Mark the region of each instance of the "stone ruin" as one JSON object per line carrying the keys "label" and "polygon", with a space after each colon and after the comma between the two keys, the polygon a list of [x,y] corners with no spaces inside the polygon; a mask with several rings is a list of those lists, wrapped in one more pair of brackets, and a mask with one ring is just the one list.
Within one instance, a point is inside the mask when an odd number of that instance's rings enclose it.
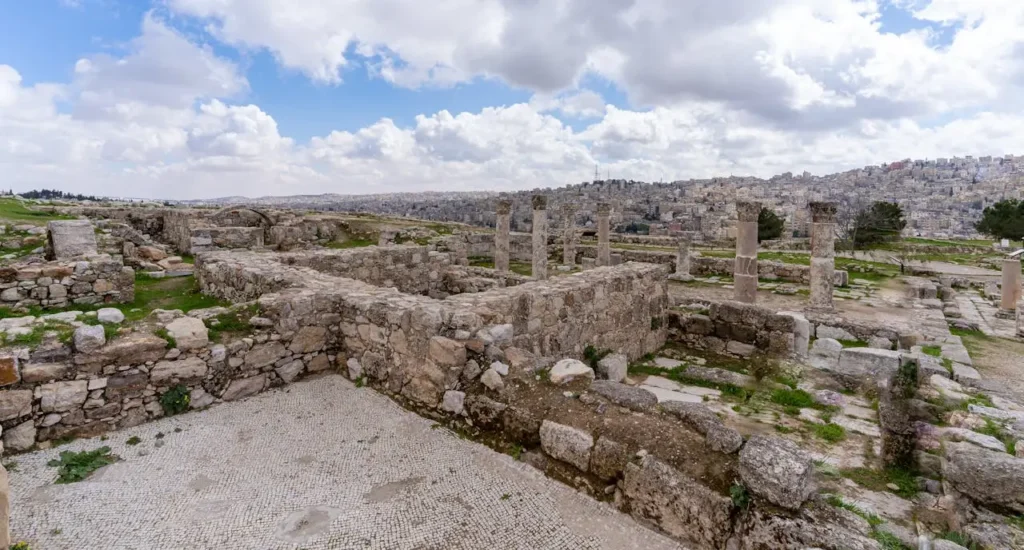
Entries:
{"label": "stone ruin", "polygon": [[[333,371],[385,393],[416,411],[504,449],[520,449],[522,460],[695,548],[772,549],[776,548],[879,549],[895,540],[909,548],[934,533],[957,530],[992,548],[1023,548],[1024,535],[1003,518],[1024,511],[1024,458],[1007,452],[1024,432],[1023,407],[977,390],[981,379],[960,339],[950,334],[943,314],[919,294],[909,299],[920,324],[916,330],[842,318],[827,294],[837,282],[833,260],[834,205],[813,204],[812,266],[790,276],[810,283],[811,295],[804,311],[774,311],[753,304],[764,262],[757,262],[755,204],[739,208],[741,224],[755,224],[738,231],[734,301],[677,300],[667,291],[670,279],[686,281],[700,264],[681,240],[675,254],[621,250],[614,261],[609,242],[610,204],[597,205],[597,246],[577,244],[572,207],[561,208],[561,243],[547,234],[547,200],[534,199],[532,234],[519,245],[509,231],[509,202],[498,202],[495,235],[452,235],[426,245],[396,244],[390,236],[374,246],[344,250],[270,251],[264,246],[199,250],[194,272],[201,291],[236,303],[230,308],[188,313],[155,311],[145,329],[107,342],[101,327],[77,326],[71,344],[53,341],[0,358],[0,421],[8,453],[70,435],[87,436],[161,417],[160,397],[172,387],[188,387],[193,410],[237,399],[317,373]],[[910,486],[865,488],[836,474],[884,468],[914,472]],[[250,332],[211,343],[208,330],[224,312],[246,317]],[[792,436],[792,431],[826,429],[848,434],[833,447]],[[511,258],[532,263],[531,278],[510,273]],[[493,255],[494,269],[467,266],[467,256]],[[987,421],[999,425],[1002,439],[981,432]],[[154,326],[167,331],[177,347],[155,334]],[[568,269],[547,270],[551,259]],[[782,406],[796,396],[810,401]]]}

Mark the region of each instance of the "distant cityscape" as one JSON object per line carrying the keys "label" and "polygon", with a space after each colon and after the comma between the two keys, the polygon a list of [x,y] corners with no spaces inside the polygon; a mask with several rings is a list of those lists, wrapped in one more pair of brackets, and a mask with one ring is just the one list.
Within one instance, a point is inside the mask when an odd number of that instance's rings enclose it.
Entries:
{"label": "distant cityscape", "polygon": [[[786,173],[767,179],[734,176],[658,183],[618,180],[586,182],[553,189],[536,189],[500,194],[513,199],[512,231],[530,231],[530,196],[539,192],[548,195],[550,216],[557,220],[561,204],[569,202],[577,205],[577,222],[584,227],[594,225],[596,205],[600,202],[612,203],[614,223],[619,230],[643,231],[652,235],[687,236],[699,240],[730,238],[735,224],[735,204],[737,200],[757,200],[786,220],[787,236],[806,236],[809,219],[806,204],[811,201],[828,200],[839,202],[840,217],[850,216],[875,201],[897,202],[907,215],[907,234],[932,238],[977,237],[974,225],[985,207],[1005,198],[1021,199],[1024,157],[1008,155],[925,160],[904,160],[823,176]],[[342,195],[334,194],[255,198],[235,197],[197,201],[176,201],[188,205],[222,205],[241,204],[373,213],[486,226],[494,225],[494,202],[499,192],[431,192],[366,195]]]}

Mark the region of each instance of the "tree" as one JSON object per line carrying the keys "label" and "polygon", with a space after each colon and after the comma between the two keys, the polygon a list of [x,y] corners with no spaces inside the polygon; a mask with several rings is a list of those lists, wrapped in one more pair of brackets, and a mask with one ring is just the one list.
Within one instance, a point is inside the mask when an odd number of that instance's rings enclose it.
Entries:
{"label": "tree", "polygon": [[758,222],[758,242],[775,239],[781,236],[783,231],[784,221],[770,209],[764,207],[759,211]]}
{"label": "tree", "polygon": [[1000,201],[984,209],[980,220],[975,225],[976,231],[999,239],[1024,240],[1024,202],[1013,199]]}
{"label": "tree", "polygon": [[854,248],[860,248],[870,245],[883,243],[897,239],[906,226],[906,222],[902,209],[897,203],[879,201],[872,204],[871,209],[866,209],[859,212],[856,218],[853,239]]}

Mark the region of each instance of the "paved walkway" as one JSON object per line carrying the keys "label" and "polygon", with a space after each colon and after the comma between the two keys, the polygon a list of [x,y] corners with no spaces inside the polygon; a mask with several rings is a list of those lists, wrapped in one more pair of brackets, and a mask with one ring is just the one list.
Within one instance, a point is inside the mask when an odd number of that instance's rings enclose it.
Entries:
{"label": "paved walkway", "polygon": [[[38,549],[308,549],[499,549],[682,548],[633,522],[630,518],[538,473],[528,466],[475,443],[463,440],[369,389],[358,389],[339,376],[329,375],[235,402],[109,434],[109,440],[82,440],[54,449],[18,456],[11,476],[12,502],[11,533],[15,540],[25,539]],[[45,464],[63,450],[88,450],[107,444],[124,460],[100,471],[84,482],[54,486],[55,469]],[[126,446],[129,436],[140,436],[142,444]]]}

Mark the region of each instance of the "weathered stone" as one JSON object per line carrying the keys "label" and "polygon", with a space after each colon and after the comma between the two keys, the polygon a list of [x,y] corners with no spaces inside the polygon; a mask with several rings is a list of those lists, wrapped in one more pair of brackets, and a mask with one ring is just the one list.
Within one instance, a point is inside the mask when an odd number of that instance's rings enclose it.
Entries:
{"label": "weathered stone", "polygon": [[598,362],[597,369],[597,374],[601,377],[614,382],[620,382],[626,377],[628,368],[628,359],[625,355],[619,354],[612,354],[603,358]]}
{"label": "weathered stone", "polygon": [[500,374],[494,368],[488,368],[480,378],[482,384],[493,391],[501,391],[504,387],[504,382]]}
{"label": "weathered stone", "polygon": [[634,454],[627,446],[602,436],[596,441],[591,455],[589,471],[600,478],[608,480],[618,477],[624,470]]}
{"label": "weathered stone", "polygon": [[580,361],[573,359],[563,359],[550,368],[549,379],[553,384],[560,385],[569,383],[575,379],[584,378],[595,379],[594,370]]}
{"label": "weathered stone", "polygon": [[224,392],[221,398],[225,401],[230,401],[240,399],[262,391],[265,386],[266,378],[264,374],[251,377],[232,381]]}
{"label": "weathered stone", "polygon": [[81,406],[88,397],[88,384],[85,380],[48,383],[39,387],[40,395],[40,410],[44,412],[65,412]]}
{"label": "weathered stone", "polygon": [[959,491],[979,503],[1004,507],[1020,513],[1024,512],[1024,461],[1004,453],[992,452],[968,443],[947,442],[944,447],[946,456],[943,472],[944,478]]}
{"label": "weathered stone", "polygon": [[630,513],[636,518],[654,523],[671,536],[693,543],[695,548],[724,548],[731,529],[732,500],[712,490],[652,456],[645,456],[639,465],[630,463],[626,465],[621,488],[630,505]]}
{"label": "weathered stone", "polygon": [[441,409],[447,412],[454,414],[461,415],[465,414],[465,392],[449,390],[444,393],[441,405]]}
{"label": "weathered stone", "polygon": [[172,321],[165,326],[168,333],[175,341],[177,348],[184,351],[206,347],[209,343],[208,329],[201,319],[190,317],[182,317]]}
{"label": "weathered stone", "polygon": [[79,365],[92,366],[96,365],[103,366],[112,364],[117,365],[137,365],[162,359],[166,352],[167,342],[163,339],[155,335],[144,333],[132,333],[109,341],[103,348],[96,352],[75,355],[75,363]]}
{"label": "weathered stone", "polygon": [[22,417],[32,413],[32,408],[33,394],[32,390],[0,390],[0,421],[4,421]]}
{"label": "weathered stone", "polygon": [[711,450],[728,454],[735,452],[743,445],[743,438],[736,430],[726,427],[720,418],[705,405],[698,403],[689,403],[678,401],[667,401],[661,404],[661,409],[675,416],[693,430],[705,436],[705,442]]}
{"label": "weathered stone", "polygon": [[838,360],[843,349],[842,344],[837,340],[830,338],[819,338],[811,345],[810,354],[814,356],[824,357]]}
{"label": "weathered stone", "polygon": [[125,315],[119,309],[113,308],[102,308],[97,311],[97,319],[100,323],[109,324],[121,324],[125,319]]}
{"label": "weathered stone", "polygon": [[305,367],[304,363],[300,358],[275,369],[276,372],[283,382],[290,383],[296,379]]}
{"label": "weathered stone", "polygon": [[284,346],[278,341],[274,341],[255,346],[245,354],[245,368],[250,369],[261,368],[272,364],[283,357],[288,353]]}
{"label": "weathered stone", "polygon": [[155,364],[150,371],[150,382],[155,385],[169,385],[180,383],[188,385],[203,380],[208,370],[206,363],[197,357],[175,361],[162,361]]}
{"label": "weathered stone", "polygon": [[745,486],[754,494],[784,508],[796,510],[814,493],[813,466],[811,458],[792,442],[778,437],[755,435],[749,439],[740,452],[739,474]]}
{"label": "weathered stone", "polygon": [[590,385],[589,390],[602,396],[617,405],[636,411],[646,411],[652,409],[658,402],[657,397],[649,391],[609,380],[596,380]]}
{"label": "weathered stone", "polygon": [[330,360],[326,354],[320,354],[310,359],[307,369],[310,373],[319,372],[326,370],[330,368]]}
{"label": "weathered stone", "polygon": [[867,348],[846,348],[841,351],[837,372],[842,375],[860,379],[869,378],[881,379],[889,377],[896,372],[900,365],[901,352],[896,351]]}
{"label": "weathered stone", "polygon": [[126,398],[131,398],[140,397],[146,388],[148,381],[148,376],[144,373],[114,376],[109,377],[107,383],[104,394],[108,400],[115,401],[119,401]]}
{"label": "weathered stone", "polygon": [[311,353],[319,351],[326,345],[327,337],[327,331],[324,327],[316,326],[303,326],[296,334],[293,338],[288,349],[294,353],[302,354]]}
{"label": "weathered stone", "polygon": [[439,366],[444,367],[462,367],[465,363],[467,358],[465,345],[458,341],[439,336],[435,336],[430,339],[428,347],[428,357]]}
{"label": "weathered stone", "polygon": [[749,357],[755,353],[756,349],[754,345],[742,343],[734,340],[727,341],[726,350],[729,353],[743,357]]}
{"label": "weathered stone", "polygon": [[30,363],[22,365],[21,372],[22,380],[27,383],[40,383],[47,382],[64,377],[67,373],[69,369],[67,365],[56,363]]}
{"label": "weathered stone", "polygon": [[854,341],[858,339],[854,335],[844,329],[836,327],[824,325],[821,325],[816,328],[815,334],[818,339],[828,339]]}
{"label": "weathered stone", "polygon": [[508,406],[502,403],[481,395],[472,395],[467,396],[465,401],[468,414],[473,423],[478,426],[485,429],[500,429],[502,426],[503,417]]}
{"label": "weathered stone", "polygon": [[76,329],[73,336],[73,341],[75,349],[82,353],[91,353],[98,350],[103,347],[106,342],[104,328],[101,326],[92,326],[86,325]]}
{"label": "weathered stone", "polygon": [[0,386],[8,386],[16,383],[22,378],[19,370],[19,362],[17,357],[12,355],[8,355],[6,356],[0,356]]}
{"label": "weathered stone", "polygon": [[591,451],[594,446],[594,439],[589,433],[572,427],[544,420],[541,424],[540,431],[541,448],[549,455],[554,458],[570,464],[583,471],[587,471],[591,455]]}
{"label": "weathered stone", "polygon": [[87,220],[48,221],[48,241],[47,246],[49,259],[65,260],[98,254],[94,226]]}
{"label": "weathered stone", "polygon": [[363,375],[363,369],[359,361],[355,358],[349,358],[346,363],[346,365],[349,377],[352,380],[356,380]]}
{"label": "weathered stone", "polygon": [[740,550],[815,549],[828,550],[877,550],[881,548],[872,535],[872,529],[866,520],[850,511],[823,503],[817,503],[813,506],[806,507],[796,515],[782,515],[773,510],[754,506],[741,516],[736,526],[736,533],[725,548]]}
{"label": "weathered stone", "polygon": [[4,447],[6,450],[19,452],[29,450],[35,446],[37,431],[33,421],[29,420],[20,424],[8,430],[4,430],[3,437]]}

